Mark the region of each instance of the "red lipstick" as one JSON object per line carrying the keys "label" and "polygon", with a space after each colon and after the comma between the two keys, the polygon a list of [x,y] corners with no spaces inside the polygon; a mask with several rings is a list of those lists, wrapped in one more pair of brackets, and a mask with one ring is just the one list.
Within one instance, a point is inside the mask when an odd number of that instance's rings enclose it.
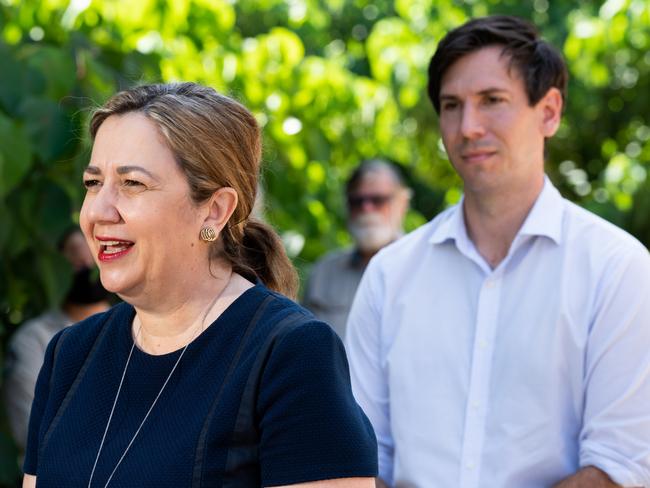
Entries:
{"label": "red lipstick", "polygon": [[130,252],[134,244],[134,242],[117,238],[100,236],[95,237],[100,243],[100,248],[98,252],[98,260],[102,262],[109,262],[121,258]]}

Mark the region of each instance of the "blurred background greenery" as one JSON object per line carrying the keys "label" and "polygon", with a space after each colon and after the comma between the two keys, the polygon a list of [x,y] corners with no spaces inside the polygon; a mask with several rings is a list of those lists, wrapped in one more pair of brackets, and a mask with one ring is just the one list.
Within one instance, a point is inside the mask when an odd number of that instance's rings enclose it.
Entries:
{"label": "blurred background greenery", "polygon": [[[433,110],[426,96],[426,67],[439,38],[469,17],[494,13],[515,14],[533,20],[567,58],[571,76],[568,104],[561,129],[550,145],[548,173],[564,195],[635,234],[647,246],[650,242],[650,179],[646,178],[650,157],[650,0],[522,0],[380,0],[373,2],[353,0],[0,0],[0,352],[17,324],[60,302],[70,280],[70,271],[56,252],[56,241],[77,216],[83,194],[80,175],[89,153],[86,125],[90,111],[117,90],[140,82],[190,80],[206,83],[239,99],[253,111],[264,129],[264,187],[267,219],[279,229],[290,255],[304,275],[310,263],[326,251],[350,242],[345,230],[342,183],[358,160],[382,154],[402,163],[415,194],[406,227],[413,229],[459,199],[461,188],[442,147]],[[0,486],[14,486],[19,476],[15,449],[4,429],[0,426]]]}

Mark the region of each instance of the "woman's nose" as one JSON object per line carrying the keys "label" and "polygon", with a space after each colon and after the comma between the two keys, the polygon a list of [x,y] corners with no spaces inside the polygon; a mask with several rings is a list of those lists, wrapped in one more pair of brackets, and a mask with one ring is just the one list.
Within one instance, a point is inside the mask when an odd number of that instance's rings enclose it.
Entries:
{"label": "woman's nose", "polygon": [[117,194],[111,187],[104,185],[96,191],[87,193],[81,211],[87,221],[94,223],[117,223],[121,221],[121,216],[117,204]]}

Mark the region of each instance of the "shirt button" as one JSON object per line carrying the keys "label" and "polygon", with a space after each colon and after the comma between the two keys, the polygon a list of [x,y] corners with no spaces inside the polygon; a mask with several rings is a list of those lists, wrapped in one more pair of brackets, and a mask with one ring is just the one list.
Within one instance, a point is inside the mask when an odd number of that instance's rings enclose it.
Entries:
{"label": "shirt button", "polygon": [[474,410],[477,410],[479,408],[480,404],[478,401],[476,401],[472,402],[472,405],[471,405]]}
{"label": "shirt button", "polygon": [[482,349],[484,349],[488,346],[488,342],[484,340],[481,340],[479,343],[479,347]]}
{"label": "shirt button", "polygon": [[493,288],[496,284],[496,280],[494,279],[488,279],[487,281],[486,279],[485,285],[489,288]]}
{"label": "shirt button", "polygon": [[474,469],[475,465],[473,462],[469,462],[466,464],[466,468],[469,470],[470,470]]}

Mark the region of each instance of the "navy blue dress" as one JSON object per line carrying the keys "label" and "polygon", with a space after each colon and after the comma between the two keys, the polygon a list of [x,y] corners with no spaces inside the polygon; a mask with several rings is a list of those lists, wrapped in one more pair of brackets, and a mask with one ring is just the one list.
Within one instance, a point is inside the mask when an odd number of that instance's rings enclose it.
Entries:
{"label": "navy blue dress", "polygon": [[[353,399],[344,349],[335,332],[293,302],[259,284],[239,297],[216,321],[191,343],[145,424],[111,480],[110,487],[177,487],[273,486],[334,478],[377,476],[376,440],[368,419]],[[24,471],[37,476],[38,487],[86,487],[132,343],[130,327],[135,311],[129,304],[121,304],[59,333],[50,343],[37,385],[31,417]],[[93,480],[92,487],[103,487],[182,351],[156,356],[148,355],[135,347]],[[251,400],[250,416],[240,409],[244,398]],[[243,470],[249,472],[245,482],[235,474]],[[293,326],[277,327],[290,321]]]}

